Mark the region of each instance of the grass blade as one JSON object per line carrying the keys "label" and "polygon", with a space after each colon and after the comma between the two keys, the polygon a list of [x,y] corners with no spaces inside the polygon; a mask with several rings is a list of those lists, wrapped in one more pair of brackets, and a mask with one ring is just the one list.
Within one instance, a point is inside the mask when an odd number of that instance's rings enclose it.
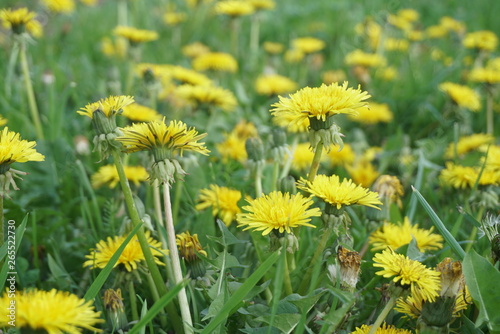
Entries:
{"label": "grass blade", "polygon": [[132,239],[143,224],[138,224],[129,234],[124,241],[113,255],[107,264],[104,268],[99,274],[94,281],[85,294],[84,297],[85,300],[90,300],[95,298],[104,284],[123,251],[127,245]]}
{"label": "grass blade", "polygon": [[245,283],[241,285],[239,289],[231,296],[221,309],[219,314],[213,318],[211,322],[204,328],[201,334],[207,334],[212,333],[215,328],[225,319],[230,315],[230,313],[241,301],[259,281],[264,275],[273,265],[279,257],[279,252],[274,252],[261,264],[253,274],[246,279]]}
{"label": "grass blade", "polygon": [[131,334],[136,334],[140,332],[149,322],[153,320],[156,315],[162,310],[164,309],[166,305],[170,303],[177,295],[183,287],[187,286],[187,281],[185,280],[178,284],[168,291],[168,293],[163,296],[156,302],[152,306],[145,315],[141,316],[141,318],[131,329],[128,333]]}
{"label": "grass blade", "polygon": [[[16,229],[15,236],[15,254],[17,254],[20,245],[25,232],[28,219],[28,213],[21,223]],[[4,263],[0,272],[0,289],[3,290],[9,272],[13,272],[15,270],[9,269],[9,262],[7,258]],[[1,258],[6,257],[8,252],[7,253],[8,243],[9,245],[8,238],[8,233],[6,236],[7,238],[6,242],[2,246],[0,250],[0,254],[2,254]]]}
{"label": "grass blade", "polygon": [[456,240],[451,234],[443,223],[428,203],[418,190],[412,186],[413,193],[429,215],[434,224],[445,240],[449,244],[451,248],[459,258],[463,261],[466,254],[463,249]]}

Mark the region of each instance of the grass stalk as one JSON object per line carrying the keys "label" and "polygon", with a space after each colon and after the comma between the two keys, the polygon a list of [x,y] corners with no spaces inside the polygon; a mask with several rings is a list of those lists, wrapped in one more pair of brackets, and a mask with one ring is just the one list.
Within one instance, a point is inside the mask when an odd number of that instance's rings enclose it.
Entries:
{"label": "grass stalk", "polygon": [[[172,210],[170,196],[170,189],[168,184],[164,182],[163,189],[164,201],[166,226],[169,250],[172,261],[173,272],[175,281],[175,284],[180,284],[183,280],[183,278],[178,251],[177,249],[175,232],[172,215]],[[190,309],[185,287],[182,287],[178,296],[183,324],[185,333],[194,333]]]}
{"label": "grass stalk", "polygon": [[25,88],[28,99],[29,108],[34,125],[36,133],[38,139],[44,139],[44,135],[42,127],[38,109],[32,84],[30,76],[30,72],[26,52],[26,39],[19,39],[20,47],[20,60],[24,81]]}
{"label": "grass stalk", "polygon": [[[119,151],[115,149],[112,152],[113,160],[119,175],[120,183],[126,204],[129,216],[134,226],[141,223],[141,220],[139,216],[125,172],[122,160]],[[167,289],[160,272],[149,247],[143,228],[142,227],[137,231],[137,236],[142,250],[144,254],[145,260],[159,294],[162,297],[167,294]],[[167,311],[170,316],[176,332],[183,333],[183,328],[181,320],[175,308],[172,304],[167,304]]]}

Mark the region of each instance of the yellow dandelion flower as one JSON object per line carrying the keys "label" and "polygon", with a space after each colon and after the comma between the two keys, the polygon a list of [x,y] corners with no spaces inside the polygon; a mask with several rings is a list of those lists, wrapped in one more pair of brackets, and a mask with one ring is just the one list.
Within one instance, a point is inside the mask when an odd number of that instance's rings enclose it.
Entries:
{"label": "yellow dandelion flower", "polygon": [[247,120],[240,120],[235,126],[231,133],[233,133],[237,136],[245,140],[252,137],[257,137],[258,135],[258,131],[254,123],[246,121]]}
{"label": "yellow dandelion flower", "polygon": [[443,16],[439,21],[439,25],[445,28],[449,31],[452,31],[456,33],[461,34],[465,32],[466,28],[463,22],[461,22],[451,17],[447,16]]}
{"label": "yellow dandelion flower", "polygon": [[6,125],[8,122],[8,120],[2,116],[0,114],[0,127]]}
{"label": "yellow dandelion flower", "polygon": [[[34,12],[29,11],[26,7],[24,7],[17,9],[2,9],[0,12],[0,19],[3,26],[7,29],[11,29],[15,34],[20,34],[27,30],[35,36],[37,35],[33,30],[33,24],[41,30],[41,27],[38,21],[34,20],[37,14]],[[32,26],[30,30],[30,25]]]}
{"label": "yellow dandelion flower", "polygon": [[19,133],[9,131],[8,127],[5,127],[0,134],[0,166],[3,168],[15,162],[23,163],[30,161],[44,161],[45,157],[35,150],[36,142],[32,141],[22,140]]}
{"label": "yellow dandelion flower", "polygon": [[263,43],[263,48],[267,53],[272,54],[278,54],[282,53],[284,49],[284,45],[280,43],[268,41],[267,41]]}
{"label": "yellow dandelion flower", "polygon": [[382,175],[378,178],[373,186],[373,191],[379,192],[380,199],[385,203],[383,204],[397,203],[400,208],[402,207],[401,198],[404,194],[404,190],[402,185],[400,181],[396,176],[386,175]]}
{"label": "yellow dandelion flower", "polygon": [[186,45],[182,48],[182,54],[187,57],[191,58],[195,58],[203,54],[209,53],[210,51],[209,47],[200,42],[193,42],[193,43]]}
{"label": "yellow dandelion flower", "polygon": [[[486,165],[486,168],[488,168],[496,170],[500,170],[500,146],[498,145],[491,145],[489,148],[488,154],[486,157],[482,157],[481,160],[481,165],[484,164]],[[486,153],[486,149],[483,147],[482,147],[478,149]]]}
{"label": "yellow dandelion flower", "polygon": [[461,137],[456,144],[454,143],[450,143],[447,148],[445,152],[445,157],[449,159],[453,158],[455,156],[455,152],[459,157],[474,150],[479,150],[484,149],[488,145],[493,143],[495,139],[493,135],[480,133]]}
{"label": "yellow dandelion flower", "polygon": [[387,38],[384,42],[384,46],[385,50],[390,51],[407,51],[409,47],[409,44],[408,40],[403,39],[391,38]]}
{"label": "yellow dandelion flower", "polygon": [[357,49],[345,55],[344,61],[346,65],[352,66],[375,67],[385,66],[387,60],[382,56],[378,54],[374,53],[366,53],[361,50]]}
{"label": "yellow dandelion flower", "polygon": [[303,37],[299,38],[296,38],[291,41],[293,49],[301,51],[304,54],[308,54],[320,51],[324,49],[326,45],[325,42],[319,39],[312,37]]}
{"label": "yellow dandelion flower", "polygon": [[310,166],[314,156],[314,152],[310,148],[310,143],[299,143],[296,147],[293,153],[292,162],[292,168],[296,171],[307,171]]}
{"label": "yellow dandelion flower", "polygon": [[43,5],[47,7],[50,11],[57,13],[69,13],[73,12],[75,8],[75,4],[74,0],[42,0]]}
{"label": "yellow dandelion flower", "polygon": [[298,86],[296,82],[287,77],[276,74],[271,74],[267,75],[261,75],[256,79],[255,86],[257,93],[264,95],[273,95],[284,94],[292,92],[296,90]]}
{"label": "yellow dandelion flower", "polygon": [[122,115],[133,121],[141,122],[145,122],[149,121],[158,120],[162,118],[161,114],[160,114],[155,110],[146,106],[136,103],[131,104],[124,107]]}
{"label": "yellow dandelion flower", "polygon": [[347,87],[348,83],[344,82],[342,86],[337,83],[329,85],[324,84],[319,87],[312,88],[308,87],[301,89],[287,98],[279,95],[279,102],[273,104],[271,111],[276,120],[277,124],[281,124],[288,123],[288,126],[296,126],[300,127],[308,119],[314,117],[319,120],[326,121],[326,117],[339,114],[352,114],[358,112],[356,110],[368,104],[363,101],[367,99],[371,96],[359,88],[357,90]]}
{"label": "yellow dandelion flower", "polygon": [[[94,189],[99,188],[103,186],[107,186],[110,188],[115,188],[120,181],[118,173],[115,165],[106,165],[99,168],[97,172],[91,176],[91,183]],[[127,179],[133,183],[137,186],[142,182],[146,181],[149,175],[144,167],[140,166],[125,166],[124,168]]]}
{"label": "yellow dandelion flower", "polygon": [[498,37],[494,32],[486,30],[471,32],[466,34],[462,42],[465,47],[487,51],[493,51],[497,48],[498,44]]}
{"label": "yellow dandelion flower", "polygon": [[447,186],[452,187],[457,189],[472,188],[477,180],[478,174],[476,168],[472,167],[457,165],[451,162],[446,162],[446,168],[442,170],[439,176],[440,181]]}
{"label": "yellow dandelion flower", "polygon": [[365,124],[388,123],[393,120],[393,114],[388,105],[384,103],[385,104],[370,102],[369,106],[366,106],[358,109],[358,114],[352,114],[347,116],[352,120]]}
{"label": "yellow dandelion flower", "polygon": [[358,23],[355,27],[355,31],[357,35],[364,36],[367,38],[371,49],[375,51],[378,47],[381,39],[382,31],[382,27],[371,18],[367,18],[364,22]]}
{"label": "yellow dandelion flower", "polygon": [[317,175],[313,182],[308,181],[302,178],[297,183],[298,188],[311,194],[319,198],[325,202],[339,209],[345,206],[356,205],[362,205],[375,208],[378,208],[377,205],[382,205],[379,199],[378,194],[354,183],[352,180],[344,178],[341,183],[339,176],[335,175],[330,176],[322,175]]}
{"label": "yellow dandelion flower", "polygon": [[468,109],[472,111],[480,111],[481,106],[480,95],[474,90],[466,86],[461,85],[449,82],[445,82],[439,85],[439,89],[447,94],[457,105]]}
{"label": "yellow dandelion flower", "polygon": [[203,86],[212,85],[212,80],[205,75],[191,69],[185,68],[181,66],[175,66],[171,68],[171,75],[173,80],[182,84],[187,84],[195,86]]}
{"label": "yellow dandelion flower", "polygon": [[287,63],[298,63],[302,61],[304,59],[305,55],[301,50],[297,49],[290,49],[285,52],[284,58]]}
{"label": "yellow dandelion flower", "polygon": [[157,40],[159,36],[157,32],[155,31],[140,29],[134,27],[124,26],[117,26],[113,31],[114,35],[121,37],[126,38],[130,43],[135,44],[152,41]]}
{"label": "yellow dandelion flower", "polygon": [[263,231],[261,235],[268,235],[272,230],[276,230],[280,233],[292,233],[292,228],[303,226],[316,227],[308,222],[313,218],[321,215],[319,208],[309,208],[313,203],[312,199],[303,196],[299,193],[294,195],[275,191],[267,195],[254,199],[246,200],[250,204],[242,208],[248,212],[237,214],[238,227],[245,227],[244,230],[252,229],[255,231]]}
{"label": "yellow dandelion flower", "polygon": [[380,68],[376,71],[375,76],[378,78],[380,78],[385,81],[392,81],[398,78],[398,73],[397,69],[391,66],[386,67]]}
{"label": "yellow dandelion flower", "polygon": [[163,21],[166,25],[171,26],[175,26],[187,20],[187,16],[185,13],[173,12],[168,12],[163,15]]}
{"label": "yellow dandelion flower", "polygon": [[410,31],[413,27],[413,21],[409,21],[406,17],[392,14],[389,14],[387,18],[387,22],[393,26],[404,31]]}
{"label": "yellow dandelion flower", "polygon": [[222,157],[223,161],[226,162],[230,159],[237,160],[235,161],[243,162],[247,160],[247,154],[245,144],[247,138],[242,138],[237,135],[233,133],[225,135],[225,140],[217,145],[216,143],[216,148],[219,153]]}
{"label": "yellow dandelion flower", "polygon": [[412,30],[407,32],[406,33],[406,37],[411,41],[422,41],[425,37],[425,35],[423,31],[421,30]]}
{"label": "yellow dandelion flower", "polygon": [[[90,254],[85,256],[88,260],[84,262],[83,267],[90,267],[90,269],[103,268],[107,265],[111,258],[127,237],[125,236],[115,236],[100,241],[96,244],[95,248],[90,250]],[[134,236],[127,245],[120,256],[114,267],[118,267],[121,263],[129,273],[130,272],[138,268],[138,264],[145,260],[138,238]],[[149,231],[145,231],[145,235],[156,263],[160,265],[165,265],[158,259],[168,253],[168,250],[162,248],[162,244],[158,241],[152,238]]]}
{"label": "yellow dandelion flower", "polygon": [[274,9],[276,5],[274,0],[246,0],[250,2],[256,11],[263,10],[269,10]]}
{"label": "yellow dandelion flower", "polygon": [[[414,334],[409,330],[396,328],[394,325],[388,325],[384,322],[377,330],[374,334]],[[370,331],[372,326],[364,325],[360,326],[362,327],[356,327],[356,329],[349,334],[368,334]]]}
{"label": "yellow dandelion flower", "polygon": [[214,8],[216,13],[226,15],[233,17],[237,17],[252,14],[255,10],[255,9],[251,2],[247,1],[237,0],[223,0],[218,2],[217,2]]}
{"label": "yellow dandelion flower", "polygon": [[240,208],[237,206],[242,196],[241,191],[225,187],[221,187],[212,183],[209,188],[201,189],[198,199],[199,203],[195,206],[196,210],[203,210],[209,207],[212,207],[212,215],[215,217],[219,217],[228,227],[235,218],[237,214],[241,212]]}
{"label": "yellow dandelion flower", "polygon": [[15,327],[28,332],[44,332],[48,334],[74,333],[80,333],[85,329],[94,332],[100,332],[100,330],[94,326],[99,323],[105,322],[100,317],[102,312],[96,312],[91,300],[87,301],[75,295],[65,291],[58,291],[55,289],[48,291],[44,291],[36,289],[24,290],[15,292],[15,298],[10,297],[10,293],[4,293],[0,300],[0,327],[4,328],[9,325],[9,308],[15,299]]}
{"label": "yellow dandelion flower", "polygon": [[420,17],[419,13],[415,10],[410,8],[406,8],[398,11],[397,14],[400,17],[408,21],[409,22],[414,22],[418,21]]}
{"label": "yellow dandelion flower", "polygon": [[111,57],[115,56],[119,58],[125,58],[127,50],[127,44],[126,40],[122,39],[118,39],[114,40],[108,37],[104,37],[101,41],[100,45],[101,51],[102,51],[104,55]]}
{"label": "yellow dandelion flower", "polygon": [[370,162],[363,159],[357,162],[352,165],[347,165],[345,166],[353,182],[359,185],[364,187],[369,188],[373,183],[381,174],[376,170],[374,165]]}
{"label": "yellow dandelion flower", "polygon": [[356,157],[355,153],[353,150],[351,145],[346,142],[341,150],[338,145],[334,145],[330,151],[325,155],[328,157],[329,161],[332,166],[342,166],[351,165],[354,161]]}
{"label": "yellow dandelion flower", "polygon": [[77,111],[78,114],[86,116],[93,119],[95,112],[99,110],[107,117],[109,118],[113,116],[122,112],[124,107],[134,102],[134,98],[131,96],[111,96],[89,104]]}
{"label": "yellow dandelion flower", "polygon": [[201,86],[183,85],[176,88],[174,92],[176,96],[185,100],[193,104],[198,108],[206,106],[212,106],[217,107],[225,111],[233,111],[237,106],[237,102],[236,98],[232,92],[226,89],[220,87],[208,85],[209,86]]}
{"label": "yellow dandelion flower", "polygon": [[322,75],[322,82],[328,85],[337,82],[342,82],[346,80],[346,73],[342,70],[327,70],[329,71],[325,71]]}
{"label": "yellow dandelion flower", "polygon": [[433,228],[429,229],[430,230],[419,228],[418,224],[412,225],[407,217],[405,216],[403,224],[396,224],[385,222],[382,226],[372,233],[369,239],[373,251],[378,251],[383,250],[389,247],[393,249],[397,249],[410,243],[414,237],[420,251],[422,252],[436,250],[442,248],[443,239],[441,235],[433,233]]}
{"label": "yellow dandelion flower", "polygon": [[422,296],[423,300],[433,302],[439,294],[440,288],[440,273],[432,269],[428,268],[420,262],[412,260],[404,255],[398,254],[389,248],[380,253],[375,254],[373,259],[374,263],[372,266],[383,269],[375,273],[386,278],[392,278],[392,281],[402,287],[410,290],[412,295],[418,294]]}
{"label": "yellow dandelion flower", "polygon": [[168,125],[165,122],[165,118],[161,121],[153,121],[146,123],[138,123],[122,128],[123,135],[115,139],[124,145],[124,150],[128,153],[142,151],[147,151],[152,150],[155,154],[155,150],[165,148],[171,150],[179,150],[181,155],[184,150],[192,151],[207,155],[209,152],[203,143],[197,142],[204,138],[207,134],[200,134],[193,128],[188,128],[186,124],[180,121],[170,121]]}
{"label": "yellow dandelion flower", "polygon": [[477,67],[479,68],[474,68],[470,71],[468,75],[468,79],[473,82],[476,82],[492,84],[496,84],[500,83],[500,69],[495,68],[491,67],[481,68],[483,67]]}
{"label": "yellow dandelion flower", "polygon": [[193,68],[198,71],[206,71],[208,70],[235,73],[238,69],[238,64],[235,58],[231,55],[227,53],[217,52],[209,52],[200,55],[192,60],[192,64]]}

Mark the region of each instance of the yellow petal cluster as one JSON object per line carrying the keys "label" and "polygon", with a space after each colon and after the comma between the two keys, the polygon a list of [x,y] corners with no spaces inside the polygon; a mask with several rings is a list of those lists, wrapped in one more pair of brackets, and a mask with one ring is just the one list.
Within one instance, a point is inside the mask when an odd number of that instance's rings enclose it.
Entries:
{"label": "yellow petal cluster", "polygon": [[[106,165],[99,168],[97,172],[91,176],[91,183],[94,189],[99,188],[103,186],[107,186],[110,188],[115,188],[120,181],[118,173],[115,165]],[[144,167],[140,166],[125,166],[124,169],[126,177],[129,181],[133,183],[137,186],[148,179],[149,175],[147,171]]]}
{"label": "yellow petal cluster", "polygon": [[212,215],[215,217],[219,217],[228,227],[235,218],[237,214],[241,212],[238,203],[242,196],[241,192],[238,190],[211,184],[209,188],[201,189],[198,199],[199,203],[195,206],[196,210],[203,210],[209,207],[212,207]]}
{"label": "yellow petal cluster", "polygon": [[19,133],[9,131],[8,127],[5,127],[0,134],[0,165],[9,164],[16,162],[24,163],[30,161],[44,161],[45,157],[34,149],[36,142],[32,141],[22,140]]}
{"label": "yellow petal cluster", "polygon": [[257,93],[264,95],[275,95],[289,93],[295,91],[297,88],[297,83],[289,78],[281,75],[275,74],[270,74],[266,75],[261,75],[256,79],[255,86]]}
{"label": "yellow petal cluster", "polygon": [[124,26],[117,26],[112,32],[117,36],[124,37],[130,42],[135,44],[157,40],[159,36],[157,32],[155,31],[140,29],[134,27]]}
{"label": "yellow petal cluster", "polygon": [[122,96],[111,96],[89,104],[77,111],[78,114],[86,116],[93,119],[94,113],[98,110],[104,113],[105,116],[109,118],[113,116],[122,112],[124,107],[133,103],[135,99],[131,96],[120,95]]}
{"label": "yellow petal cluster", "polygon": [[450,82],[445,82],[439,85],[439,89],[447,94],[458,106],[466,108],[472,111],[479,111],[481,107],[481,103],[480,96],[477,92],[469,87],[457,84]]}
{"label": "yellow petal cluster", "polygon": [[238,104],[236,98],[232,92],[224,88],[210,85],[199,85],[195,86],[191,85],[181,85],[175,89],[174,94],[178,97],[183,99],[193,104],[197,107],[210,106],[217,107],[225,111],[233,111]]}
{"label": "yellow petal cluster", "polygon": [[192,63],[193,68],[198,71],[206,71],[208,70],[235,73],[238,69],[238,64],[235,58],[231,55],[227,53],[219,52],[209,52],[200,55],[193,60]]}

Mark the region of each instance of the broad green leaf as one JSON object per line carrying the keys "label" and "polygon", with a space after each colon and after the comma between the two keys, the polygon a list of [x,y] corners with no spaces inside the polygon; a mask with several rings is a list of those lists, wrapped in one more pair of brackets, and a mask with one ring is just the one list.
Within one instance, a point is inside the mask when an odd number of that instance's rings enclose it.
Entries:
{"label": "broad green leaf", "polygon": [[[272,320],[272,327],[268,327],[268,333],[271,333],[271,328],[275,328],[279,329],[281,333],[291,333],[297,325],[301,318],[301,313],[281,313],[275,315]],[[262,320],[269,324],[271,316],[265,316]]]}
{"label": "broad green leaf", "polygon": [[324,318],[324,323],[320,333],[334,333],[339,325],[350,310],[353,306],[355,302],[355,296],[351,293],[334,288],[330,290],[341,302],[341,307],[337,309],[333,308],[328,313]]}
{"label": "broad green leaf", "polygon": [[314,291],[312,295],[308,296],[301,296],[297,294],[293,294],[288,296],[284,299],[292,303],[298,307],[301,314],[302,313],[308,313],[312,308],[318,301],[327,291],[328,290],[319,289]]}
{"label": "broad green leaf", "polygon": [[[140,332],[148,323],[154,319],[157,314],[165,308],[165,306],[172,302],[177,295],[181,290],[181,289],[187,285],[187,281],[182,281],[171,289],[163,296],[159,300],[155,302],[146,314],[141,315],[141,319],[130,329],[129,334],[136,334]],[[142,312],[144,312],[144,307]]]}
{"label": "broad green leaf", "polygon": [[127,245],[132,239],[142,225],[143,224],[138,224],[129,234],[124,241],[112,256],[107,264],[99,274],[94,281],[85,294],[84,297],[85,300],[91,300],[95,298],[104,284],[123,251]]}
{"label": "broad green leaf", "polygon": [[483,334],[483,331],[475,326],[475,325],[470,319],[465,316],[463,316],[462,315],[461,320],[464,324],[460,329],[463,334]]}
{"label": "broad green leaf", "polygon": [[65,290],[63,289],[68,289],[70,284],[72,281],[71,277],[67,272],[65,268],[58,264],[56,260],[53,258],[51,254],[48,254],[48,264],[50,271],[52,274],[54,278],[58,283],[60,289]]}
{"label": "broad green leaf", "polygon": [[440,219],[428,203],[418,190],[412,186],[413,192],[417,199],[422,205],[427,213],[428,213],[430,217],[437,229],[451,248],[459,258],[461,260],[463,260],[465,256],[465,252]]}
{"label": "broad green leaf", "polygon": [[244,284],[231,296],[225,304],[220,311],[211,321],[201,332],[203,334],[207,334],[211,333],[216,328],[229,316],[231,311],[234,310],[235,306],[239,304],[252,289],[259,281],[264,275],[274,264],[277,260],[279,256],[278,252],[275,252],[268,257],[246,280]]}
{"label": "broad green leaf", "polygon": [[489,329],[496,332],[500,331],[500,305],[498,302],[500,294],[498,288],[498,284],[500,281],[500,273],[489,261],[472,250],[471,252],[466,255],[463,264],[463,271],[469,291],[475,303],[479,309],[479,313],[475,324],[478,328],[481,324],[486,323]]}

